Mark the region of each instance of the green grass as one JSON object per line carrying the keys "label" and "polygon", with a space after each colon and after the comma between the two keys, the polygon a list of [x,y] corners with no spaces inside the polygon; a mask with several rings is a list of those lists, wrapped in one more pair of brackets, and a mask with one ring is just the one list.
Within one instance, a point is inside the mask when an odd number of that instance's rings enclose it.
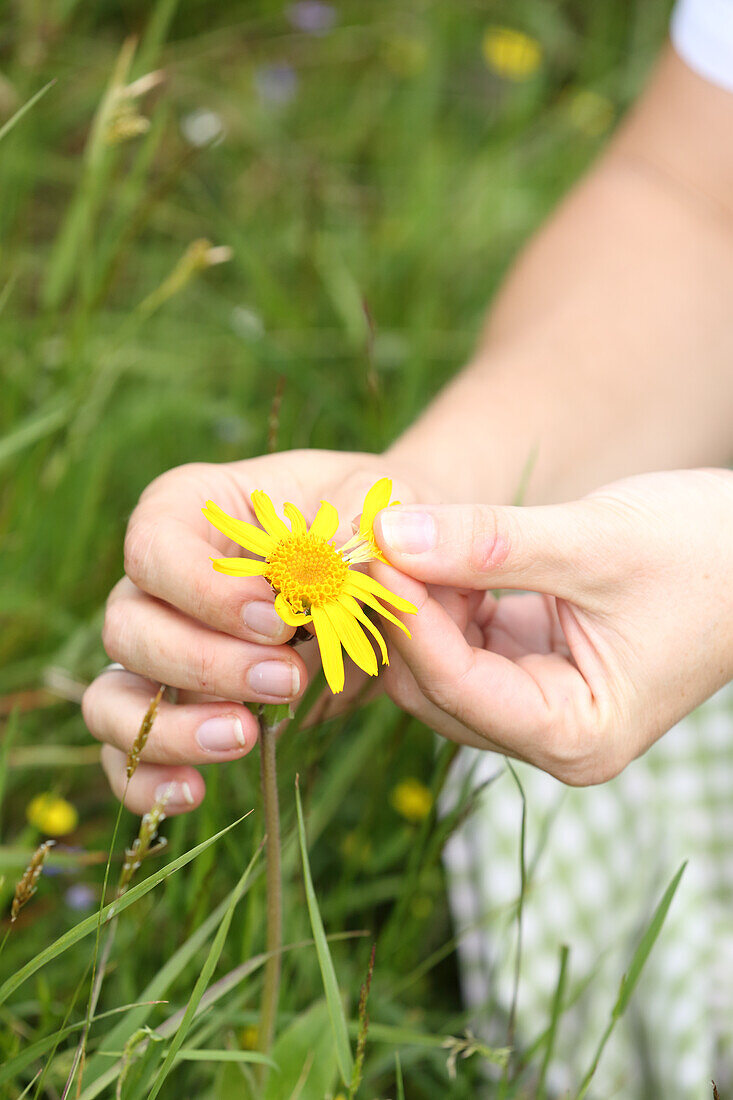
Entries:
{"label": "green grass", "polygon": [[[105,597],[121,572],[125,522],[144,486],[164,469],[194,459],[221,463],[265,450],[270,406],[283,378],[279,446],[380,450],[404,427],[470,352],[486,303],[518,248],[604,140],[578,130],[571,107],[578,89],[598,90],[621,112],[639,88],[665,32],[669,3],[505,1],[486,8],[474,2],[342,3],[336,27],[322,38],[295,33],[275,1],[91,3],[49,0],[13,6],[0,50],[0,127],[50,82],[56,82],[0,135],[0,476],[0,705],[5,716],[19,703],[4,773],[0,865],[6,900],[36,836],[24,820],[32,795],[53,788],[74,802],[81,816],[71,844],[101,855],[102,863],[55,861],[9,938],[0,963],[8,990],[0,1036],[0,1064],[34,1053],[3,1087],[16,1098],[43,1068],[45,1078],[26,1095],[61,1095],[79,1033],[53,1036],[84,1021],[92,940],[70,932],[80,919],[64,902],[69,885],[83,881],[99,889],[116,810],[98,766],[73,751],[89,743],[77,706],[43,690],[59,672],[83,684],[105,663],[99,635]],[[459,1059],[457,1079],[449,1084],[443,1039],[465,1031],[440,853],[448,827],[432,820],[419,830],[385,807],[391,786],[411,774],[434,786],[445,773],[429,732],[381,699],[361,712],[282,741],[280,758],[285,884],[285,943],[305,945],[286,951],[277,1054],[323,1043],[309,1084],[283,1064],[282,1093],[270,1073],[267,1097],[323,1097],[339,1080],[327,1023],[335,998],[332,976],[324,993],[320,967],[331,957],[354,1050],[357,1003],[374,939],[377,946],[362,1097],[475,1097],[482,1058]],[[238,1056],[245,1027],[257,1022],[263,960],[264,878],[257,866],[241,900],[232,891],[261,838],[257,762],[254,757],[207,771],[208,795],[199,813],[167,822],[167,866],[256,806],[256,812],[121,914],[97,1012],[113,1012],[147,999],[167,1002],[92,1022],[83,1096],[114,1095],[112,1068],[138,1028],[149,1026],[162,1042],[141,1033],[125,1079],[124,1098],[144,1097],[157,1079],[161,1096],[240,1097],[251,1072]],[[527,83],[502,82],[486,69],[479,46],[488,21],[518,25],[542,41],[541,72]],[[131,80],[161,65],[166,81],[140,102],[152,122],[147,134],[113,147],[103,144],[112,76]],[[195,276],[152,312],[137,307],[164,282],[197,237],[233,248],[233,261]],[[293,786],[300,772],[311,872],[329,947],[315,949],[302,877]],[[257,98],[264,67],[283,61],[298,75],[293,101],[277,106]],[[181,123],[201,107],[219,114],[224,138],[199,148],[186,141]],[[138,822],[125,812],[111,878]],[[214,984],[194,986],[208,958]],[[230,1052],[231,1060],[204,1061],[206,1051]],[[161,865],[152,859],[137,881]]]}

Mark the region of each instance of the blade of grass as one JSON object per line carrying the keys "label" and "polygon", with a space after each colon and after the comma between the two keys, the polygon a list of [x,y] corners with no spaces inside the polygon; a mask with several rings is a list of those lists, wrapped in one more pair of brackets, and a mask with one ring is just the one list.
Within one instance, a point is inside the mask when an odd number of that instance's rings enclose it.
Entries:
{"label": "blade of grass", "polygon": [[62,427],[70,418],[73,406],[70,402],[65,402],[50,409],[42,409],[22,422],[0,442],[0,468],[20,451]]}
{"label": "blade of grass", "polygon": [[22,118],[56,82],[55,78],[50,81],[38,91],[7,120],[0,129],[0,141],[4,138],[15,126]]}
{"label": "blade of grass", "polygon": [[177,1054],[176,1061],[229,1062],[265,1064],[277,1071],[277,1065],[268,1056],[256,1051],[244,1051],[205,1049],[181,1049]]}
{"label": "blade of grass", "polygon": [[308,910],[326,997],[336,1049],[337,1060],[343,1084],[348,1087],[353,1071],[353,1059],[348,1036],[348,1027],[342,1004],[334,967],[327,941],[312,881],[308,856],[305,828],[297,775],[295,789],[298,827],[303,868],[303,874]]}
{"label": "blade of grass", "polygon": [[576,1100],[583,1100],[589,1088],[605,1047],[618,1021],[626,1009],[651,951],[660,933],[688,861],[684,861],[666,889],[634,954],[628,972],[623,976],[618,996],[611,1013],[610,1021],[599,1043],[592,1063],[577,1093]]}
{"label": "blade of grass", "polygon": [[397,1100],[405,1100],[404,1087],[401,1065],[399,1052],[395,1051],[395,1069],[397,1092]]}
{"label": "blade of grass", "polygon": [[[264,965],[267,960],[268,954],[264,953],[251,958],[225,975],[210,987],[201,999],[195,1016],[199,1016],[235,988],[248,976]],[[84,1089],[79,1100],[93,1100],[102,1093],[105,1088],[118,1077],[122,1069],[122,1063],[118,1062]],[[175,1033],[186,1009],[180,1009],[156,1028],[156,1035],[166,1038]],[[284,946],[283,951],[289,951],[313,946],[314,940],[305,940]],[[348,939],[369,934],[357,931],[333,934],[329,939],[336,940]]]}
{"label": "blade of grass", "polygon": [[[76,1023],[62,1026],[59,1030],[32,1043],[11,1059],[5,1062],[0,1067],[0,1084],[4,1084],[12,1080],[29,1065],[34,1061],[42,1057],[67,1037],[83,1028],[85,1024],[85,1019]],[[92,1018],[92,1023],[127,1011],[134,1006],[124,1005],[98,1014]]]}
{"label": "blade of grass", "polygon": [[536,1100],[544,1100],[546,1093],[546,1079],[554,1048],[558,1022],[562,1013],[564,996],[567,977],[567,967],[569,955],[569,949],[567,945],[561,945],[559,971],[551,1009],[551,1017],[547,1035],[547,1042],[536,1093]]}
{"label": "blade of grass", "polygon": [[[0,1005],[33,974],[76,943],[97,930],[98,914],[94,913],[81,922],[43,950],[0,985]],[[106,905],[101,912],[102,920],[106,921],[114,915],[119,914],[153,889],[160,883],[189,863],[247,817],[252,811],[245,815],[221,830],[216,834],[187,852],[134,887],[121,897]]]}
{"label": "blade of grass", "polygon": [[236,906],[245,892],[252,869],[262,849],[258,848],[237,884],[198,978],[195,984],[183,1016],[148,1096],[148,1100],[155,1100],[176,1059],[177,1054],[182,1046],[203,996],[222,952],[229,930]]}

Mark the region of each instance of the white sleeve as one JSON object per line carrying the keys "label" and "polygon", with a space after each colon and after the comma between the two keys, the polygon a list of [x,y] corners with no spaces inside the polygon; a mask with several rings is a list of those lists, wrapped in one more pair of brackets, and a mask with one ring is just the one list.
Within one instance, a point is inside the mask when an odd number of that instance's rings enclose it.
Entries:
{"label": "white sleeve", "polygon": [[673,45],[677,53],[690,68],[705,79],[733,93],[733,0],[677,0],[672,18],[670,30]]}

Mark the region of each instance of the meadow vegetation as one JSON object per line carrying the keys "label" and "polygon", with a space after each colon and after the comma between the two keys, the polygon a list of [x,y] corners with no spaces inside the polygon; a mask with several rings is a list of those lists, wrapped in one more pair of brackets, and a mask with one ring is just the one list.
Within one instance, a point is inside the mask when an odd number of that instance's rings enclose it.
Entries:
{"label": "meadow vegetation", "polygon": [[[115,909],[98,936],[97,909],[117,812],[79,712],[80,691],[106,661],[99,637],[106,595],[121,573],[125,523],[143,487],[162,471],[189,460],[228,462],[278,446],[378,450],[392,440],[468,355],[492,292],[520,245],[591,158],[639,88],[665,33],[668,2],[419,0],[288,6],[274,0],[18,3],[6,6],[0,53],[0,525],[0,740],[2,952],[0,959],[0,1096],[65,1097],[95,974],[100,985],[83,1068],[67,1094],[91,1097],[344,1097],[535,1096],[562,1003],[562,987],[547,1032],[508,1063],[470,1037],[478,1023],[462,1008],[441,851],[448,834],[471,808],[468,790],[455,812],[440,820],[434,809],[455,750],[383,699],[315,729],[288,731],[279,748],[284,906],[283,986],[267,1085],[255,1053],[267,929],[257,754],[207,771],[208,794],[199,812],[163,823],[164,849],[148,836],[150,852],[115,902],[115,888],[140,821],[123,811],[111,859],[107,902]],[[48,792],[73,806],[30,897],[10,921],[14,891],[49,820],[32,800]],[[375,944],[365,1047],[358,1006]],[[529,36],[513,46],[486,38],[494,24]],[[295,773],[303,804],[299,832]]]}

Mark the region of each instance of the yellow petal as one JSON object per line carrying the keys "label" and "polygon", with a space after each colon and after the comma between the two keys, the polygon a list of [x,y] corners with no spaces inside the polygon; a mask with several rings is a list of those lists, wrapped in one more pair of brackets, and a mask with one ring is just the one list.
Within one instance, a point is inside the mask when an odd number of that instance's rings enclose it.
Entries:
{"label": "yellow petal", "polygon": [[295,535],[305,535],[307,532],[307,526],[305,518],[300,510],[293,503],[287,502],[283,505],[283,512],[290,521],[291,527],[291,532]]}
{"label": "yellow petal", "polygon": [[369,593],[390,604],[398,610],[408,613],[417,614],[417,608],[410,602],[397,595],[392,593],[383,585],[367,574],[354,571],[349,573],[349,583],[359,591],[352,593],[362,600],[362,592]]}
{"label": "yellow petal", "polygon": [[344,587],[342,594],[355,596],[365,604],[370,607],[402,630],[406,634],[408,638],[412,638],[410,632],[406,625],[399,620],[372,595],[368,592],[354,588],[347,583]]}
{"label": "yellow petal", "polygon": [[232,558],[211,559],[213,567],[218,572],[232,576],[245,577],[263,576],[267,569],[267,563],[248,558],[230,557]]}
{"label": "yellow petal", "polygon": [[336,600],[324,605],[324,610],[331,622],[343,646],[351,658],[363,671],[372,676],[376,676],[378,672],[377,660],[371,645],[353,615]]}
{"label": "yellow petal", "polygon": [[248,523],[231,517],[210,499],[202,511],[207,520],[222,533],[248,550],[264,557],[268,556],[274,545],[272,537],[265,532]]}
{"label": "yellow petal", "polygon": [[370,489],[365,497],[360,524],[360,530],[371,533],[376,515],[379,511],[388,506],[392,488],[392,480],[386,477],[381,479]]}
{"label": "yellow petal", "polygon": [[274,606],[276,611],[279,616],[287,625],[295,627],[306,624],[312,620],[312,615],[307,613],[299,613],[293,612],[289,605],[282,595],[278,594],[276,597]]}
{"label": "yellow petal", "polygon": [[370,620],[354,597],[342,594],[339,601],[344,608],[352,613],[357,620],[370,632],[376,641],[380,649],[383,665],[389,665],[389,661],[387,649],[385,642],[381,634]]}
{"label": "yellow petal", "polygon": [[278,540],[290,537],[291,533],[284,522],[277,514],[269,496],[263,490],[254,490],[251,494],[251,500],[258,521],[272,537]]}
{"label": "yellow petal", "polygon": [[337,634],[328,617],[321,607],[312,607],[313,620],[325,675],[330,690],[335,694],[343,691],[345,677],[341,645]]}
{"label": "yellow petal", "polygon": [[334,536],[338,527],[339,518],[337,510],[333,505],[326,501],[321,501],[318,512],[310,528],[310,534],[328,541]]}

